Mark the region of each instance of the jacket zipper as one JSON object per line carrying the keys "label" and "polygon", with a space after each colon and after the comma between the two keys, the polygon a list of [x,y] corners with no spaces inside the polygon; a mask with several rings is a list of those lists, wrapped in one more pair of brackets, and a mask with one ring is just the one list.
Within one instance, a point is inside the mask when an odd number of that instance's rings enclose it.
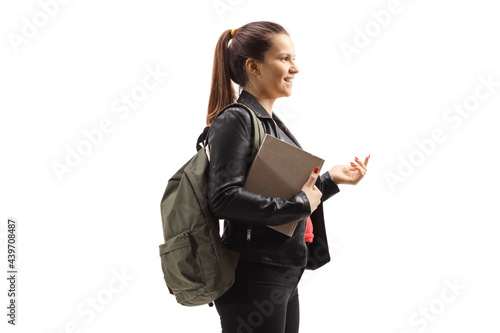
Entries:
{"label": "jacket zipper", "polygon": [[251,239],[251,224],[248,224],[247,231],[247,241],[250,241]]}

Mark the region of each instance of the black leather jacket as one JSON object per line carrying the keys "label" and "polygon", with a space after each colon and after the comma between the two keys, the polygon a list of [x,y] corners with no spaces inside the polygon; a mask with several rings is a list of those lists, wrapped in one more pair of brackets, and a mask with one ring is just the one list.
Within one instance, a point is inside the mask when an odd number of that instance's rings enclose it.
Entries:
{"label": "black leather jacket", "polygon": [[[330,261],[323,212],[323,202],[340,191],[328,171],[318,177],[316,185],[322,193],[321,203],[314,212],[310,214],[310,205],[306,195],[302,190],[291,198],[267,197],[248,191],[243,188],[248,170],[252,161],[252,124],[248,111],[236,106],[227,109],[212,122],[208,140],[210,158],[208,181],[208,193],[209,207],[214,217],[224,220],[223,244],[241,253],[240,260],[261,262],[277,265],[306,267],[314,270]],[[238,102],[245,104],[253,110],[262,123],[265,133],[281,139],[280,128],[297,147],[302,148],[287,128],[273,111],[272,117],[249,92],[242,90]],[[265,226],[268,225],[278,225],[299,220],[292,238]],[[306,224],[306,218],[310,215],[313,223],[314,241],[307,245],[304,239]]]}

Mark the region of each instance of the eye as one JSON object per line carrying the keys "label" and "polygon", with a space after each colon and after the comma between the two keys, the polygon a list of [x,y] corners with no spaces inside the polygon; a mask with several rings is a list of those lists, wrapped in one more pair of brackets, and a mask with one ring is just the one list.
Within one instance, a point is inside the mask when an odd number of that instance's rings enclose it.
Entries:
{"label": "eye", "polygon": [[[285,58],[281,58],[281,60],[290,58],[288,57],[283,57]],[[293,58],[294,62],[296,58]]]}

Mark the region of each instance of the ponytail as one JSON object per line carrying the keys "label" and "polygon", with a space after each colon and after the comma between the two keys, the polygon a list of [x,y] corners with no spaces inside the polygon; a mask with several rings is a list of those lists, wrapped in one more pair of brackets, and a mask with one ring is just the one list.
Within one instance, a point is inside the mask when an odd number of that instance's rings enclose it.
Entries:
{"label": "ponytail", "polygon": [[214,56],[211,87],[206,122],[208,126],[210,125],[217,114],[223,107],[234,102],[235,100],[235,93],[230,76],[230,72],[228,58],[228,45],[231,38],[231,30],[226,30],[220,37],[217,43]]}

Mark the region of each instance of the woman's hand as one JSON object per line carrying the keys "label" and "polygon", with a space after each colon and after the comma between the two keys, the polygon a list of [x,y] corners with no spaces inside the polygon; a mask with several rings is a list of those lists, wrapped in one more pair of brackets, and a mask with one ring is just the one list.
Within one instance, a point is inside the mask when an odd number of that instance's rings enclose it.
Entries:
{"label": "woman's hand", "polygon": [[356,157],[355,156],[355,161],[359,164],[352,163],[351,161],[351,166],[345,165],[336,165],[332,167],[329,172],[332,178],[336,184],[348,184],[355,185],[363,178],[367,171],[367,166],[370,156],[369,154],[363,162]]}
{"label": "woman's hand", "polygon": [[314,212],[321,202],[322,193],[315,185],[317,179],[319,174],[319,169],[317,166],[310,175],[309,179],[307,181],[303,186],[301,190],[305,193],[309,201],[310,206],[311,210],[311,213]]}

